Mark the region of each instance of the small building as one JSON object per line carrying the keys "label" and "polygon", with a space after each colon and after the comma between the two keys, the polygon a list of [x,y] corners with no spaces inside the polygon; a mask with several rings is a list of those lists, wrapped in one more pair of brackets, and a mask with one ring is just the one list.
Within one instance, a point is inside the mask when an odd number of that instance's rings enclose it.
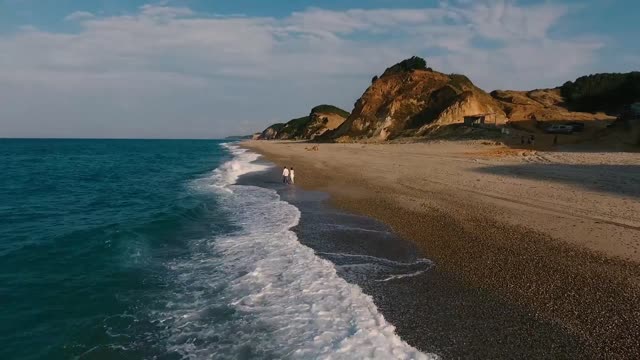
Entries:
{"label": "small building", "polygon": [[467,126],[478,127],[483,125],[489,121],[495,123],[495,119],[491,119],[491,116],[496,114],[491,113],[487,113],[485,114],[478,114],[474,115],[464,116],[464,124]]}

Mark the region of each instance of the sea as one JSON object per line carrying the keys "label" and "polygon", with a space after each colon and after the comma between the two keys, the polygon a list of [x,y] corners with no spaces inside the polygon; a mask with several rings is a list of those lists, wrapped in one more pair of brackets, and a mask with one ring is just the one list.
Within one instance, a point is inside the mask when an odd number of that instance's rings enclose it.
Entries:
{"label": "sea", "polygon": [[[0,359],[419,359],[436,358],[409,345],[399,337],[373,302],[346,270],[363,264],[327,247],[323,254],[302,243],[294,229],[299,224],[301,211],[272,188],[237,181],[248,174],[273,171],[273,166],[232,142],[212,140],[110,140],[0,139]],[[391,275],[376,279],[382,282],[401,275]]]}

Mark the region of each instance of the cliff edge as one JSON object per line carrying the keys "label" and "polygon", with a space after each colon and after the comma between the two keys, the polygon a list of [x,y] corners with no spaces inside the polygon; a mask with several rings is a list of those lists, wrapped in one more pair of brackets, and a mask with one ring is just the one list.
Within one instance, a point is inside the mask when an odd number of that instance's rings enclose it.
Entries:
{"label": "cliff edge", "polygon": [[350,141],[364,139],[383,141],[405,136],[422,136],[433,126],[463,122],[465,116],[484,114],[493,123],[504,123],[507,118],[499,103],[488,94],[476,86],[464,75],[453,74],[449,75],[438,72],[426,67],[426,62],[414,56],[389,68],[379,77],[374,77],[371,85],[357,101],[353,111],[343,124],[331,134],[332,139],[338,141]]}

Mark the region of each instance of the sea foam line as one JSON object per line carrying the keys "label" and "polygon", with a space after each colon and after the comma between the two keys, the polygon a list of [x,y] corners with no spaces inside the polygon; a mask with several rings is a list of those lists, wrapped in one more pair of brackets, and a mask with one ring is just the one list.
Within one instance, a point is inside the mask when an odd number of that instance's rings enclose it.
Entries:
{"label": "sea foam line", "polygon": [[[224,208],[241,226],[241,230],[229,235],[217,237],[213,243],[227,274],[228,284],[228,304],[252,324],[249,329],[234,333],[235,340],[241,343],[248,343],[266,353],[286,358],[309,359],[437,359],[437,355],[425,354],[412,347],[398,337],[393,326],[386,321],[375,305],[371,297],[367,295],[356,285],[349,283],[339,276],[333,263],[320,257],[310,248],[300,243],[296,235],[290,229],[298,224],[301,214],[296,207],[280,199],[276,191],[259,187],[234,185],[240,175],[256,171],[265,170],[269,167],[255,163],[259,155],[231,144],[225,144],[235,157],[214,172],[195,187],[203,190],[208,189],[219,193]],[[194,355],[192,346],[184,348],[189,355]]]}

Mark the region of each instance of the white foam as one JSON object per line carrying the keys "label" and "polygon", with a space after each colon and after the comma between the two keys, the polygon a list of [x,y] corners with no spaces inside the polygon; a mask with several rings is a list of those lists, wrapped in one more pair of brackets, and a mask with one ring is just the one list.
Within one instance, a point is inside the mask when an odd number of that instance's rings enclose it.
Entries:
{"label": "white foam", "polygon": [[379,280],[375,280],[381,282],[385,282],[398,279],[413,277],[423,274],[426,270],[419,270],[413,273],[405,274],[392,275],[384,279]]}
{"label": "white foam", "polygon": [[401,262],[367,255],[323,252],[316,252],[318,254],[336,261],[341,265],[337,266],[340,275],[348,280],[354,281],[363,280],[371,280],[379,282],[384,282],[406,278],[414,277],[422,274],[434,266],[433,262],[427,259],[419,258],[412,262]]}
{"label": "white foam", "polygon": [[[274,190],[251,186],[233,185],[240,175],[254,171],[263,170],[265,166],[253,163],[259,155],[227,144],[235,158],[213,172],[205,181],[208,187],[219,193],[224,208],[242,230],[229,235],[217,237],[210,242],[218,256],[214,259],[200,259],[203,264],[224,268],[224,279],[192,279],[198,287],[219,286],[222,280],[228,285],[224,290],[224,298],[243,320],[234,336],[238,344],[221,347],[218,343],[206,352],[185,337],[201,335],[175,333],[171,348],[189,358],[232,358],[228,350],[239,351],[238,343],[258,350],[265,357],[305,359],[430,359],[438,356],[422,353],[397,337],[393,326],[387,322],[377,309],[371,297],[363,293],[359,287],[342,279],[331,262],[318,257],[313,250],[301,244],[290,229],[298,223],[301,214],[297,208],[281,199]],[[200,315],[203,304],[192,300],[188,306],[181,305],[182,324],[188,328]],[[198,189],[204,189],[200,183]]]}
{"label": "white foam", "polygon": [[255,161],[261,156],[245,149],[226,143],[220,145],[232,153],[233,159],[225,163],[213,171],[210,176],[194,182],[194,185],[201,190],[207,187],[213,187],[227,191],[232,191],[228,186],[234,184],[240,176],[248,173],[260,171],[268,169],[267,165],[256,164]]}

